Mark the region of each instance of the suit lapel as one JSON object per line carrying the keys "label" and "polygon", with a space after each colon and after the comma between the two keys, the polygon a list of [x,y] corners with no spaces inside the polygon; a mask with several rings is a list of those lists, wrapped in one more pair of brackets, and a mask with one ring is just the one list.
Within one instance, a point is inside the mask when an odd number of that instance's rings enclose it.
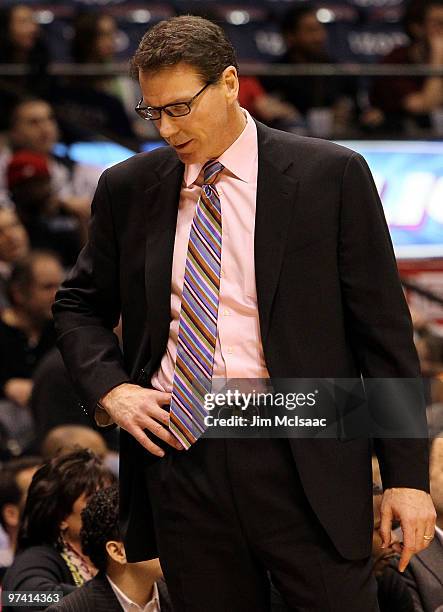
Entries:
{"label": "suit lapel", "polygon": [[255,267],[258,307],[262,342],[265,347],[274,296],[278,285],[279,274],[283,259],[288,231],[293,211],[297,187],[297,182],[290,174],[292,161],[288,159],[283,144],[272,136],[272,131],[257,122],[258,140],[258,167],[257,198],[255,228]]}
{"label": "suit lapel", "polygon": [[175,156],[169,156],[161,167],[157,169],[158,181],[150,186],[144,193],[146,204],[146,245],[145,268],[145,281],[147,301],[148,325],[151,335],[151,345],[152,365],[156,364],[163,354],[167,341],[170,318],[170,304],[172,265],[178,207],[184,167]]}

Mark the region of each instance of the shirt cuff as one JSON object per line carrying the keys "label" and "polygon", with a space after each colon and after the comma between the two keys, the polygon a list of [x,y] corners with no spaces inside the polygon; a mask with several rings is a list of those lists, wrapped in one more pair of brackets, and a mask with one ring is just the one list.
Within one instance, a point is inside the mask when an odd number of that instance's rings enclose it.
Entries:
{"label": "shirt cuff", "polygon": [[115,423],[110,416],[106,411],[101,405],[100,403],[97,403],[95,409],[94,415],[94,419],[98,427],[107,427]]}

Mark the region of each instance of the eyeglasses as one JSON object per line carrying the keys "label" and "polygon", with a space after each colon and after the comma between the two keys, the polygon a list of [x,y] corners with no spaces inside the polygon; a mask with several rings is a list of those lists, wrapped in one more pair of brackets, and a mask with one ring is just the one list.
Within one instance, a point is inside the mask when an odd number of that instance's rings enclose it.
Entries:
{"label": "eyeglasses", "polygon": [[160,119],[162,110],[169,116],[174,117],[180,117],[188,115],[191,111],[191,106],[195,99],[203,93],[212,82],[209,82],[187,102],[178,102],[159,107],[143,106],[142,107],[143,99],[140,100],[135,108],[135,110],[142,119],[149,121],[155,121]]}

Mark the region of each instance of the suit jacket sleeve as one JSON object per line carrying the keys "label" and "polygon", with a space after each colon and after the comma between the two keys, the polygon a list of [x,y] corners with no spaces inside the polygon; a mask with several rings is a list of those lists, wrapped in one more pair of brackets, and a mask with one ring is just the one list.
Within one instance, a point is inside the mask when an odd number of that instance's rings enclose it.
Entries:
{"label": "suit jacket sleeve", "polygon": [[69,372],[77,389],[85,400],[87,411],[92,414],[99,399],[112,388],[130,379],[123,365],[123,359],[118,340],[113,331],[118,322],[120,313],[119,282],[119,258],[118,247],[111,210],[111,198],[106,170],[101,177],[93,200],[88,242],[80,254],[77,263],[57,294],[53,310],[58,339],[58,344]]}
{"label": "suit jacket sleeve", "polygon": [[[349,158],[343,175],[339,248],[339,263],[347,332],[363,378],[420,379],[420,369],[414,345],[411,318],[399,281],[395,258],[380,199],[369,169],[362,156],[356,153]],[[373,441],[379,461],[384,488],[409,487],[429,491],[428,460],[428,446],[424,399],[422,394],[417,399],[416,412],[417,426],[424,437],[401,439],[378,438]]]}

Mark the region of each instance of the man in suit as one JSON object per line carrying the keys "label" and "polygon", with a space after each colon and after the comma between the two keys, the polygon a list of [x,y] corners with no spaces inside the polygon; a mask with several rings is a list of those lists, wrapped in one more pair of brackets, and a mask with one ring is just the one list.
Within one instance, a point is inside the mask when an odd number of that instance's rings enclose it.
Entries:
{"label": "man in suit", "polygon": [[118,489],[114,486],[100,490],[91,497],[82,513],[82,525],[81,534],[82,550],[87,554],[99,571],[95,577],[52,606],[47,609],[62,612],[127,612],[137,609],[144,612],[172,612],[170,601],[158,559],[132,564],[127,562],[119,527],[118,510]]}
{"label": "man in suit", "polygon": [[[267,569],[291,610],[369,612],[377,610],[375,583],[371,571],[372,483],[369,439],[202,439],[202,405],[193,398],[206,393],[213,378],[273,379],[286,378],[419,377],[419,369],[413,344],[410,318],[398,280],[394,257],[377,192],[366,164],[359,154],[333,144],[278,132],[253,121],[239,106],[236,54],[219,27],[201,18],[185,16],[159,23],[146,33],[132,62],[144,94],[137,112],[154,123],[170,147],[135,156],[103,173],[94,199],[89,241],[57,297],[54,309],[61,351],[88,409],[102,425],[114,422],[121,426],[121,515],[128,559],[135,561],[159,555],[175,610],[264,612],[270,608]],[[427,440],[376,439],[384,487],[381,534],[388,545],[392,518],[401,520],[406,544],[400,564],[403,570],[414,551],[423,549],[433,536],[435,515],[429,495]],[[123,355],[112,331],[122,313]]]}

